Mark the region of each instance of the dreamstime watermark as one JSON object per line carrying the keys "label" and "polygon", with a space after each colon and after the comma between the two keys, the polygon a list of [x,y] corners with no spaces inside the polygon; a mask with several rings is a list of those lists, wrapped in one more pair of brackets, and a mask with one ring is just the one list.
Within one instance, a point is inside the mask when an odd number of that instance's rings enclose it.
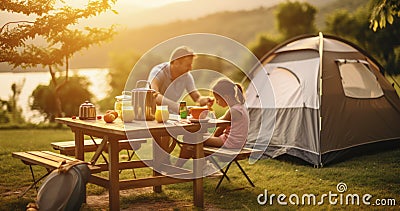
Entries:
{"label": "dreamstime watermark", "polygon": [[257,200],[258,204],[263,205],[273,205],[275,202],[279,205],[285,206],[288,205],[322,205],[328,203],[331,205],[359,205],[382,206],[396,206],[396,199],[390,198],[374,199],[373,195],[369,194],[345,193],[347,190],[347,185],[342,182],[338,183],[336,187],[337,191],[329,191],[328,193],[318,194],[304,194],[300,195],[293,193],[288,196],[282,193],[278,194],[268,194],[268,190],[264,189],[264,193],[258,195]]}

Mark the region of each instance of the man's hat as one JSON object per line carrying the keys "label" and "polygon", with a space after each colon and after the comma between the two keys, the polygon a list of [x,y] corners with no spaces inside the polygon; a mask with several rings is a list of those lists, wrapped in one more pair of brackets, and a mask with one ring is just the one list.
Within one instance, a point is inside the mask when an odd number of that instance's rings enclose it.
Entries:
{"label": "man's hat", "polygon": [[194,54],[193,50],[186,46],[181,46],[177,48],[171,53],[170,59],[169,61],[171,62],[177,59],[188,56],[194,56]]}

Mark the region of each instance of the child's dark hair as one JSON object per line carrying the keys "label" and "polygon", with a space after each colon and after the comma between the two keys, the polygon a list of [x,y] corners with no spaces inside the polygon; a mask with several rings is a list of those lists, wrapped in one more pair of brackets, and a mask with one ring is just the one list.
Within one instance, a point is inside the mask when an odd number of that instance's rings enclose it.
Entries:
{"label": "child's dark hair", "polygon": [[224,78],[217,80],[217,82],[215,82],[213,88],[212,87],[213,92],[221,96],[226,95],[231,96],[236,99],[239,103],[243,104],[245,101],[243,90],[242,86],[238,83],[234,83],[234,82],[228,79]]}

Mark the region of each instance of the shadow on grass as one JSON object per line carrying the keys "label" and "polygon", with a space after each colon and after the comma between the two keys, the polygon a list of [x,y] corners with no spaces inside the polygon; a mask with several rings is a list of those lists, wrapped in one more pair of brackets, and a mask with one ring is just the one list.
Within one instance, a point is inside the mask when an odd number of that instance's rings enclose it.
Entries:
{"label": "shadow on grass", "polygon": [[[348,162],[355,159],[363,159],[363,156],[371,156],[383,153],[389,153],[394,150],[400,149],[400,140],[392,140],[388,141],[376,143],[372,143],[343,150],[340,150],[336,152],[326,153],[327,156],[334,155],[334,160],[330,160],[321,168],[335,166],[345,162]],[[307,162],[302,159],[297,157],[285,154],[279,156],[274,159],[295,165],[313,167],[313,165]]]}

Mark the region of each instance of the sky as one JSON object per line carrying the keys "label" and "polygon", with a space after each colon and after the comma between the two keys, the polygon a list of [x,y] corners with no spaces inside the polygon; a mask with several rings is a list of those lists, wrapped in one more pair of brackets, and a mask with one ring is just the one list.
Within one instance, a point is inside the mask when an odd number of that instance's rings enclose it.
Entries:
{"label": "sky", "polygon": [[[93,18],[83,20],[79,21],[81,26],[102,27],[108,27],[114,24],[120,25],[127,28],[136,28],[154,24],[162,24],[178,20],[187,19],[194,19],[213,13],[226,10],[231,11],[253,9],[262,6],[270,6],[286,0],[216,0],[218,1],[212,0],[117,0],[113,8],[118,14],[109,11]],[[19,14],[0,11],[0,26],[1,26],[8,22],[24,20],[29,21],[34,20],[35,16],[29,17]],[[65,0],[65,3],[73,7],[83,7],[88,0]]]}
{"label": "sky", "polygon": [[120,1],[116,3],[121,5],[119,6],[131,6],[138,5],[138,6],[147,8],[152,7],[157,7],[162,6],[173,3],[180,2],[189,1],[191,0],[120,0]]}
{"label": "sky", "polygon": [[[127,9],[131,10],[131,12],[139,12],[147,9],[161,7],[166,5],[181,2],[190,1],[192,0],[118,0],[113,8],[117,11],[123,11],[121,12],[127,11]],[[34,19],[35,16],[31,16],[31,17],[19,14],[13,13],[9,13],[1,11],[0,14],[0,24],[1,26],[6,23],[11,21],[20,20],[30,20]],[[82,2],[88,2],[86,1],[66,0],[65,3],[74,7],[79,7],[83,6]]]}
{"label": "sky", "polygon": [[[137,8],[151,8],[164,6],[173,3],[189,1],[192,1],[190,0],[117,0],[116,4],[115,5],[115,9],[121,9],[129,7],[130,8],[134,7]],[[78,2],[73,0],[67,0],[66,3],[77,6],[82,4],[82,2],[86,2],[87,1],[82,1]]]}

